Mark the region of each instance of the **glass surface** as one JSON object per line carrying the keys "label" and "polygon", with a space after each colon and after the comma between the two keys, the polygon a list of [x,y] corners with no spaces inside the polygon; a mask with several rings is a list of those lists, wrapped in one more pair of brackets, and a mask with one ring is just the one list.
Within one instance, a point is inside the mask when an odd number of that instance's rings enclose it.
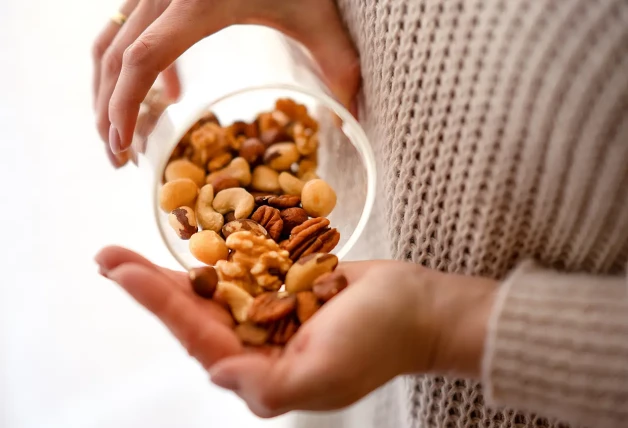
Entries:
{"label": "glass surface", "polygon": [[[144,104],[133,145],[135,160],[149,183],[155,219],[164,242],[172,254],[185,269],[203,265],[192,256],[188,248],[188,241],[181,240],[168,224],[168,215],[159,208],[158,193],[162,183],[163,171],[172,151],[186,131],[207,111],[213,112],[224,126],[238,120],[252,121],[260,112],[273,110],[276,99],[288,98],[305,105],[310,113],[319,123],[318,175],[329,183],[337,194],[337,205],[329,216],[330,226],[338,229],[342,238],[333,252],[341,259],[349,252],[361,234],[370,215],[374,201],[376,177],[375,162],[369,142],[360,126],[350,113],[329,95],[307,63],[307,57],[300,56],[291,75],[299,77],[290,83],[272,83],[237,90],[209,101],[200,93],[189,95],[175,104],[168,106],[161,101],[159,91],[153,91]],[[295,47],[288,42],[289,49],[294,58]]]}

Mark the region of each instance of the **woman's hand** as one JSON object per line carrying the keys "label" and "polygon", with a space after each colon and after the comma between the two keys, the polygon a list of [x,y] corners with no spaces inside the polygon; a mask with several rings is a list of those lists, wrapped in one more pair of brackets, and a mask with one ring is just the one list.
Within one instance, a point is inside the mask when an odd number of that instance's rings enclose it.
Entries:
{"label": "woman's hand", "polygon": [[164,72],[166,87],[171,97],[177,97],[180,89],[176,71],[171,66],[177,58],[198,41],[220,30],[235,24],[257,24],[272,27],[303,43],[316,59],[330,88],[339,100],[346,105],[350,104],[359,86],[359,61],[355,50],[344,29],[332,0],[300,0],[288,1],[266,0],[128,0],[120,11],[130,17],[122,27],[111,22],[96,41],[94,48],[94,91],[98,130],[103,140],[108,143],[113,153],[118,154],[126,150],[131,143],[140,105],[160,73]]}
{"label": "woman's hand", "polygon": [[[478,376],[488,316],[496,286],[492,280],[443,274],[409,263],[384,261],[341,264],[338,269],[348,277],[349,287],[325,305],[297,332],[283,352],[245,352],[232,331],[226,313],[217,305],[193,296],[186,277],[156,267],[133,253],[117,248],[103,250],[97,258],[102,267],[105,259],[109,277],[122,285],[131,295],[161,318],[210,373],[213,382],[238,394],[255,414],[262,417],[271,417],[293,410],[332,410],[350,405],[399,374],[436,372],[470,376]],[[167,303],[174,298],[179,292],[189,303]],[[191,333],[199,328],[203,330],[190,338]]]}

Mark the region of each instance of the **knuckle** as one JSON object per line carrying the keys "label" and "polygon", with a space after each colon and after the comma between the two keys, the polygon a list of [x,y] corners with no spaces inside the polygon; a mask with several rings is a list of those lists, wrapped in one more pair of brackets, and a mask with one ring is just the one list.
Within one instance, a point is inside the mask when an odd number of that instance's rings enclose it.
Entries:
{"label": "knuckle", "polygon": [[149,63],[151,56],[151,48],[147,43],[140,39],[138,39],[129,46],[125,51],[123,55],[123,65],[131,67],[145,67]]}
{"label": "knuckle", "polygon": [[111,50],[107,50],[104,54],[102,58],[102,64],[105,74],[119,74],[121,67],[121,62],[119,56],[115,52]]}

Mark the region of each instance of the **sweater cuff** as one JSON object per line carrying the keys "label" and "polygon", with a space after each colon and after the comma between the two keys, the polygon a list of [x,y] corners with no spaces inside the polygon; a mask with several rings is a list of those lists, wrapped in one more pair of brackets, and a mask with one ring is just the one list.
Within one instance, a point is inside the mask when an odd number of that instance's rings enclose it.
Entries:
{"label": "sweater cuff", "polygon": [[524,262],[501,285],[489,324],[482,373],[487,400],[490,405],[513,408],[572,423],[598,427],[617,427],[627,422],[628,415],[628,283],[625,278],[559,273],[543,269],[531,262]]}

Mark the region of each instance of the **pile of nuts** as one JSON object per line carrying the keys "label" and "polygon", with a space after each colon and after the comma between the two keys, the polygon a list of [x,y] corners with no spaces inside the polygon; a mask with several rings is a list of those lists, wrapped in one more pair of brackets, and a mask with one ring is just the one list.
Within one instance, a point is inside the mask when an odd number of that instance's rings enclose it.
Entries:
{"label": "pile of nuts", "polygon": [[308,113],[306,107],[288,99],[278,99],[273,111],[260,113],[252,123],[239,121],[223,127],[213,113],[207,113],[185,134],[173,152],[165,170],[159,197],[160,206],[168,215],[168,222],[180,239],[189,240],[190,254],[208,266],[190,271],[190,277],[197,294],[210,299],[217,292],[229,306],[238,326],[235,330],[244,342],[253,346],[268,343],[283,345],[318,308],[346,286],[344,277],[331,274],[338,263],[336,256],[329,254],[339,242],[340,235],[327,218],[336,205],[336,194],[330,185],[316,175],[318,144],[318,124]]}

